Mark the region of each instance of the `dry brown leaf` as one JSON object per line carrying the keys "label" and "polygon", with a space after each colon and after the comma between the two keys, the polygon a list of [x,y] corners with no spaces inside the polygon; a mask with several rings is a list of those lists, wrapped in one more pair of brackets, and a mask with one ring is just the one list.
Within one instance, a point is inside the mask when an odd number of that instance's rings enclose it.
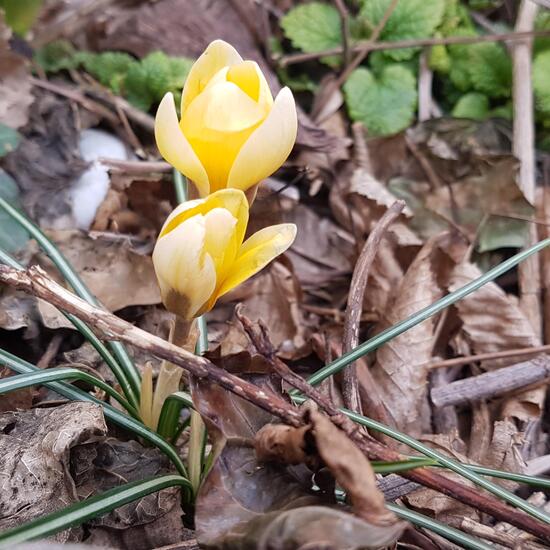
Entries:
{"label": "dry brown leaf", "polygon": [[[0,417],[0,469],[5,474],[0,495],[0,506],[2,513],[0,528],[6,530],[64,507],[78,500],[74,486],[74,482],[69,472],[69,464],[71,449],[105,434],[107,430],[101,407],[95,404],[78,402],[49,409],[37,409],[21,412],[3,413]],[[74,531],[64,531],[55,535],[55,540],[60,541],[74,540]]]}
{"label": "dry brown leaf", "polygon": [[4,16],[0,12],[0,123],[15,129],[19,128],[27,122],[29,109],[34,99],[31,93],[32,86],[29,77],[29,70],[25,59],[12,51],[9,45],[9,40],[11,32],[4,22]]}
{"label": "dry brown leaf", "polygon": [[[394,419],[396,426],[412,435],[422,433],[429,423],[429,412],[427,408],[426,393],[428,370],[426,365],[432,354],[435,320],[432,318],[417,325],[403,334],[393,339],[377,350],[375,363],[372,372],[386,407]],[[395,293],[395,297],[383,317],[383,324],[378,328],[383,329],[404,319],[437,300],[442,294],[431,262],[439,239],[430,239],[420,251],[407,271]]]}
{"label": "dry brown leaf", "polygon": [[[307,323],[300,308],[301,296],[301,290],[299,282],[291,270],[281,261],[277,261],[254,278],[245,283],[226,296],[223,301],[241,301],[243,305],[243,314],[254,322],[260,319],[265,323],[269,331],[270,337],[277,350],[278,356],[288,359],[296,359],[309,354]],[[227,330],[221,337],[221,356],[231,355],[249,349],[250,345],[248,338],[239,323],[232,319]]]}
{"label": "dry brown leaf", "polygon": [[160,296],[151,258],[147,256],[136,254],[123,241],[113,242],[101,239],[94,240],[77,231],[57,231],[48,233],[76,271],[82,278],[91,291],[105,307],[112,311],[116,311],[131,305],[151,305],[160,303]]}

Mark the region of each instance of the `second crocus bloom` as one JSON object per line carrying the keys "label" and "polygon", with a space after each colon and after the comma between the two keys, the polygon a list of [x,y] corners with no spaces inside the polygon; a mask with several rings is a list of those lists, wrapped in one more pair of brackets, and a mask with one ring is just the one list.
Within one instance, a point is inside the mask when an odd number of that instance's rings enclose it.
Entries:
{"label": "second crocus bloom", "polygon": [[235,188],[245,191],[277,170],[287,158],[295,142],[297,130],[297,117],[294,99],[289,88],[283,88],[274,100],[264,76],[256,63],[252,61],[244,61],[233,47],[221,40],[213,41],[192,67],[185,84],[182,96],[181,119],[177,117],[173,95],[168,92],[161,102],[155,119],[155,136],[158,147],[165,160],[194,182],[202,197],[224,188]]}
{"label": "second crocus bloom", "polygon": [[189,320],[211,309],[218,298],[234,288],[258,272],[291,245],[296,235],[296,226],[292,224],[280,224],[262,229],[243,242],[248,221],[249,209],[247,199],[242,191],[235,189],[224,189],[202,199],[185,202],[173,211],[164,224],[153,252],[153,261],[164,305],[167,309],[185,319]]}

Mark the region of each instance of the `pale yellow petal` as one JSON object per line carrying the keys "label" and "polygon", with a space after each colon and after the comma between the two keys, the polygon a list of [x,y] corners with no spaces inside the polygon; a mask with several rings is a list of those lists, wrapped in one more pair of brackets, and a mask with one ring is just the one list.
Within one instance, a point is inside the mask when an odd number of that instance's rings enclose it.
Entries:
{"label": "pale yellow petal", "polygon": [[267,117],[259,127],[255,129],[238,153],[230,171],[227,186],[245,190],[275,172],[283,163],[291,152],[295,142],[297,131],[297,117],[295,103],[291,91],[287,88],[283,88],[276,97],[272,109]]}
{"label": "pale yellow petal", "polygon": [[203,91],[208,84],[211,78],[222,68],[242,62],[242,58],[238,53],[233,46],[222,40],[214,40],[206,49],[193,65],[187,77],[182,94],[181,111],[183,113],[194,98]]}
{"label": "pale yellow petal", "polygon": [[173,94],[169,92],[163,98],[159,106],[155,119],[155,137],[158,148],[164,159],[183,174],[194,182],[199,190],[200,194],[204,196],[209,193],[209,183],[207,173],[193,149],[181,130],[178,120],[174,101]]}
{"label": "pale yellow petal", "polygon": [[230,212],[232,216],[237,219],[237,226],[236,230],[238,245],[242,244],[248,221],[249,209],[247,200],[244,194],[241,190],[233,189],[223,189],[209,195],[204,199],[188,201],[179,205],[168,217],[161,231],[160,236],[164,236],[186,220],[198,214],[204,215],[214,208],[224,208]]}
{"label": "pale yellow petal", "polygon": [[205,215],[205,226],[206,230],[205,239],[204,250],[212,258],[216,269],[218,282],[224,265],[235,260],[237,252],[237,246],[235,240],[235,234],[237,219],[227,209],[218,207],[211,210]]}
{"label": "pale yellow petal", "polygon": [[227,81],[234,83],[264,109],[268,112],[273,104],[273,98],[270,90],[264,75],[256,62],[247,60],[239,64],[234,65],[227,70],[226,77]]}
{"label": "pale yellow petal", "polygon": [[214,263],[208,254],[204,254],[205,231],[205,221],[203,215],[197,215],[185,221],[158,239],[153,254],[153,262],[164,304],[171,311],[178,314],[185,319],[192,319],[210,297],[216,288],[216,273]]}
{"label": "pale yellow petal", "polygon": [[227,81],[218,83],[197,96],[189,106],[183,115],[180,126],[207,173],[211,192],[226,187],[228,175],[236,157],[244,143],[264,119],[265,113],[262,108],[235,84]]}
{"label": "pale yellow petal", "polygon": [[293,224],[280,224],[265,228],[257,232],[244,242],[238,254],[236,261],[231,267],[229,275],[221,283],[215,294],[215,300],[234,288],[258,272],[279,255],[289,248],[296,236],[296,226]]}

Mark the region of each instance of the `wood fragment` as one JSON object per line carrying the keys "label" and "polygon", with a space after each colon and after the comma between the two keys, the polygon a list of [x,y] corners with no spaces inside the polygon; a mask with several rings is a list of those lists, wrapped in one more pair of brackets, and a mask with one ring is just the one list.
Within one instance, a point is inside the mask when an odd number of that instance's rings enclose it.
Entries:
{"label": "wood fragment", "polygon": [[455,406],[502,396],[511,392],[524,389],[545,383],[550,377],[550,358],[547,354],[532,360],[471,377],[442,386],[433,388],[431,392],[431,400],[435,407]]}

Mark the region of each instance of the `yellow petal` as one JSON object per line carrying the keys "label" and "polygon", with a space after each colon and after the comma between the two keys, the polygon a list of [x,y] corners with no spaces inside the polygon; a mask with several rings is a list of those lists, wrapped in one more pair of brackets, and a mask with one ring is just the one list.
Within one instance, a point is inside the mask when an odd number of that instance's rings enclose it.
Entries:
{"label": "yellow petal", "polygon": [[258,272],[275,258],[289,248],[296,236],[296,226],[293,224],[280,224],[262,229],[253,235],[243,243],[235,263],[231,266],[231,270],[229,275],[221,284],[215,294],[215,300],[234,288]]}
{"label": "yellow petal", "polygon": [[164,304],[168,310],[178,314],[185,319],[192,319],[210,297],[216,288],[216,273],[214,263],[208,254],[204,254],[205,230],[205,219],[201,214],[186,220],[158,239],[153,254],[153,262]]}
{"label": "yellow petal", "polygon": [[186,220],[198,214],[205,215],[211,210],[215,208],[224,208],[230,212],[233,217],[237,219],[236,232],[236,236],[239,246],[242,243],[248,222],[249,208],[247,200],[244,194],[241,190],[233,189],[223,189],[209,195],[204,199],[188,201],[179,205],[170,215],[167,219],[160,233],[160,237],[164,236]]}
{"label": "yellow petal", "polygon": [[183,113],[194,98],[203,91],[212,77],[222,68],[242,62],[242,58],[232,46],[223,40],[214,40],[206,49],[193,65],[187,77],[182,94],[181,111]]}
{"label": "yellow petal", "polygon": [[180,125],[182,130],[207,173],[211,192],[226,187],[228,175],[235,159],[240,149],[254,131],[263,121],[266,113],[261,107],[234,83],[225,81],[217,84],[207,89],[193,100],[183,115]]}
{"label": "yellow petal", "polygon": [[237,246],[235,237],[237,220],[227,209],[218,207],[211,210],[205,215],[205,225],[206,231],[204,249],[207,254],[211,257],[214,263],[217,275],[217,280],[219,281],[226,265],[233,262],[237,253]]}
{"label": "yellow petal", "polygon": [[264,75],[256,62],[247,60],[241,63],[234,65],[227,70],[226,77],[227,81],[235,83],[243,91],[268,112],[273,103],[273,98],[270,90]]}
{"label": "yellow petal", "polygon": [[259,127],[254,130],[239,152],[230,171],[227,186],[245,190],[267,177],[277,170],[287,158],[291,151],[295,141],[297,132],[297,117],[295,103],[291,91],[287,88],[283,88],[276,97],[271,112]]}
{"label": "yellow petal", "polygon": [[209,183],[207,173],[191,146],[180,129],[174,102],[173,94],[169,92],[163,98],[159,106],[155,119],[155,137],[158,148],[164,159],[196,184],[201,195],[206,195],[209,191]]}

